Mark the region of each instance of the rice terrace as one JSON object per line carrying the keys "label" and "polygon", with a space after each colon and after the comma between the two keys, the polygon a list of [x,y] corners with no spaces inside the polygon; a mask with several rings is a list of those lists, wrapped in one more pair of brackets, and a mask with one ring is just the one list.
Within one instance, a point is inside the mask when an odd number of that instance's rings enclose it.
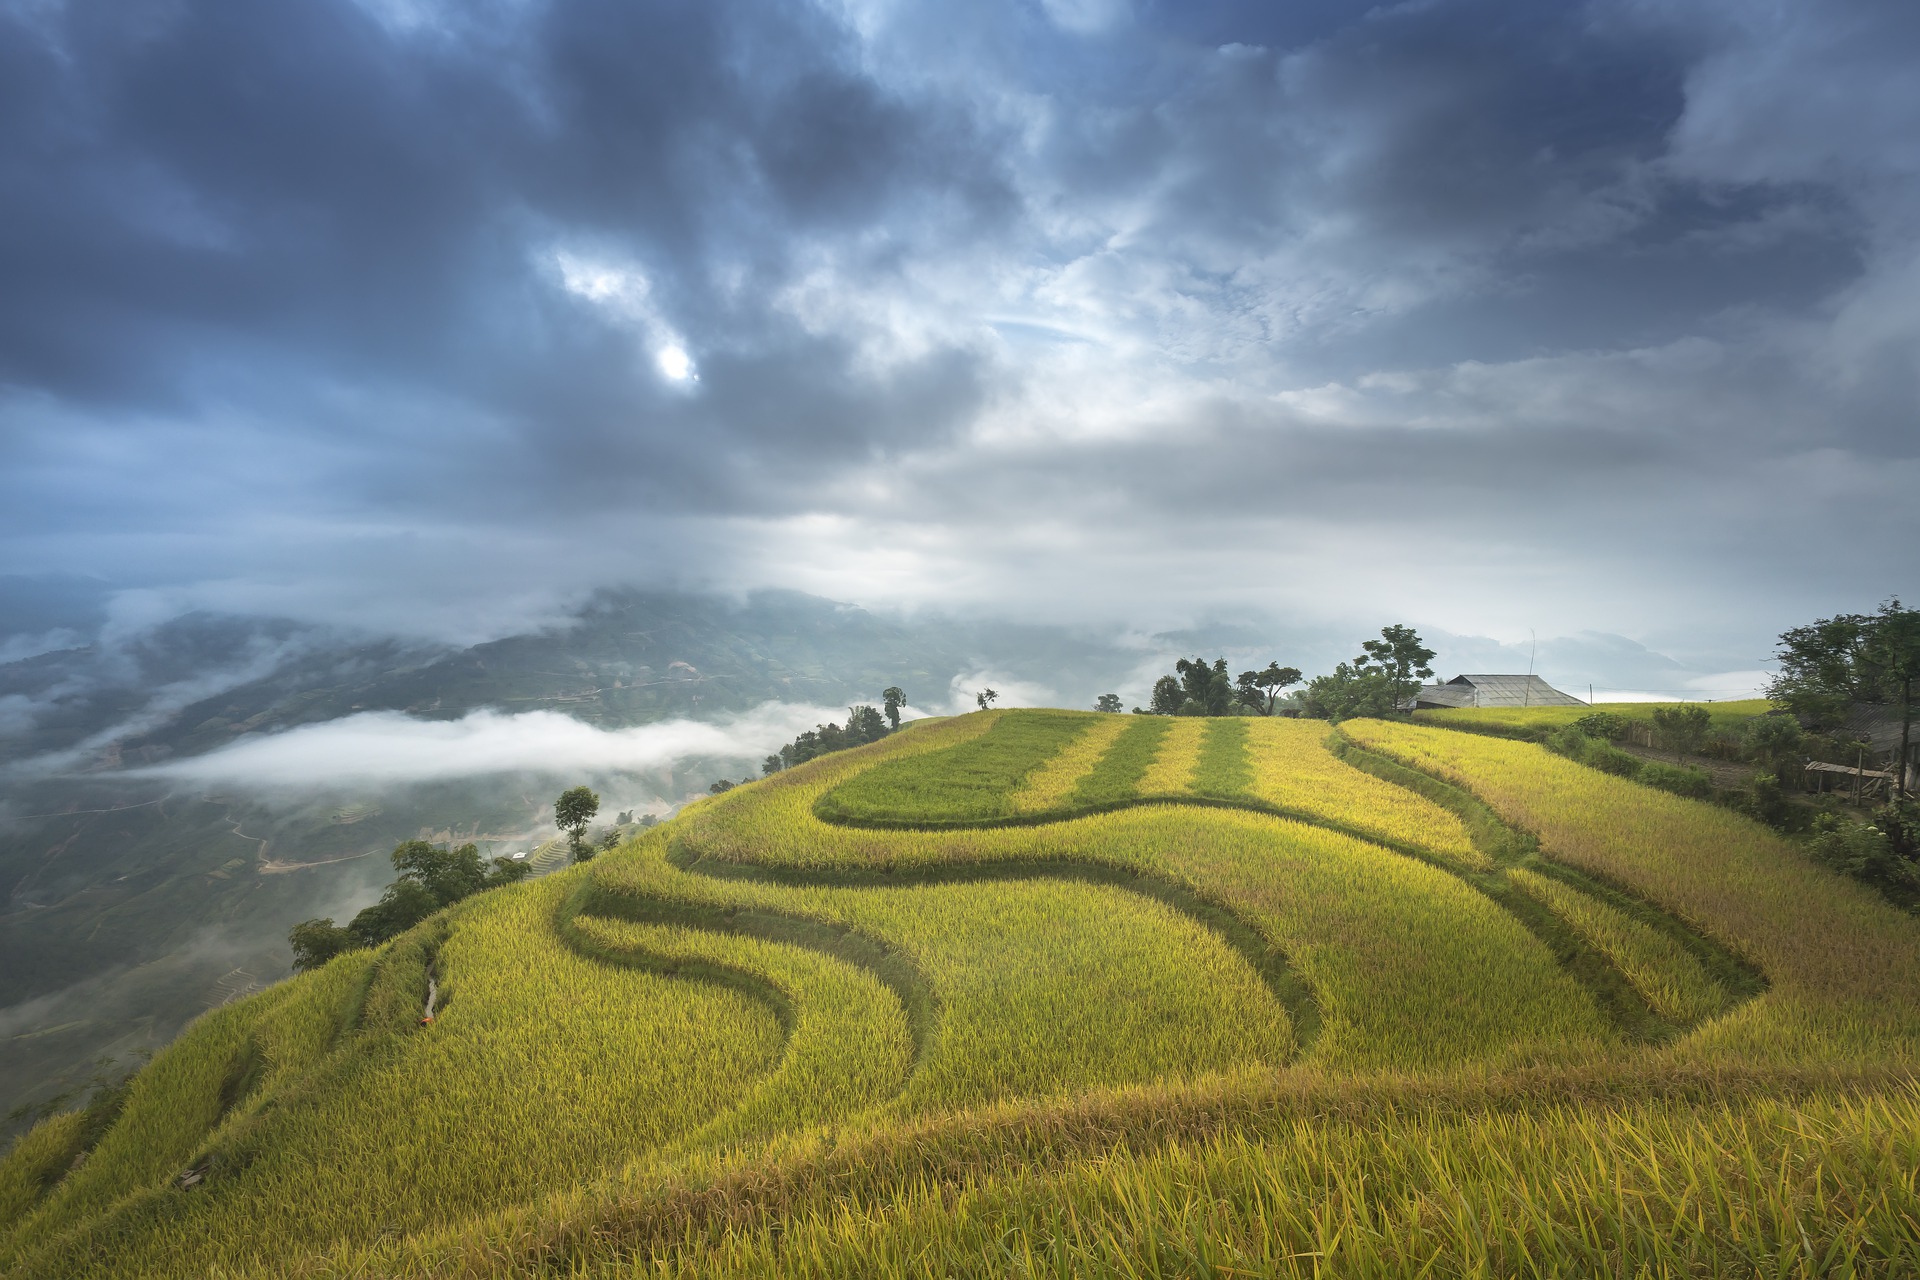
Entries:
{"label": "rice terrace", "polygon": [[42,1123],[0,1165],[0,1270],[11,1276],[955,1275],[1286,1276],[1898,1276],[1920,1272],[1920,933],[1912,916],[1744,816],[1596,769],[1505,733],[1523,716],[1466,709],[1395,719],[1182,718],[1016,709],[929,720],[712,796],[589,863],[471,897],[391,940],[209,1013],[134,1078],[114,1115],[73,1112]]}

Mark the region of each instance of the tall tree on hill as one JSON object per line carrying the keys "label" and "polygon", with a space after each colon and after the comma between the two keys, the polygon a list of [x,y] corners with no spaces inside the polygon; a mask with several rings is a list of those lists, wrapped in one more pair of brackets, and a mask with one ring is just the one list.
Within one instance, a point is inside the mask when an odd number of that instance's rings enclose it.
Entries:
{"label": "tall tree on hill", "polygon": [[1413,629],[1401,623],[1383,627],[1380,639],[1362,642],[1363,654],[1354,660],[1354,670],[1360,674],[1377,673],[1386,677],[1393,692],[1393,704],[1396,709],[1419,692],[1422,682],[1434,675],[1431,664],[1436,652],[1423,646],[1421,639]]}
{"label": "tall tree on hill", "polygon": [[1096,711],[1104,713],[1120,713],[1123,709],[1123,702],[1117,693],[1102,693],[1096,700],[1094,707]]}
{"label": "tall tree on hill", "polygon": [[557,826],[567,834],[574,861],[587,861],[593,854],[581,838],[587,826],[598,811],[600,800],[598,795],[582,784],[564,791],[555,801],[555,821]]}
{"label": "tall tree on hill", "polygon": [[980,710],[987,710],[998,697],[997,691],[988,688],[976,693],[976,703]]}
{"label": "tall tree on hill", "polygon": [[1777,656],[1781,667],[1766,693],[1815,728],[1838,728],[1856,706],[1880,706],[1895,711],[1902,725],[1895,785],[1903,796],[1908,794],[1907,767],[1911,760],[1915,685],[1920,682],[1920,611],[1905,607],[1893,597],[1872,614],[1841,614],[1782,632]]}
{"label": "tall tree on hill", "polygon": [[900,711],[906,704],[906,697],[903,690],[896,686],[891,686],[883,690],[883,705],[884,713],[892,729],[897,730],[900,725]]}

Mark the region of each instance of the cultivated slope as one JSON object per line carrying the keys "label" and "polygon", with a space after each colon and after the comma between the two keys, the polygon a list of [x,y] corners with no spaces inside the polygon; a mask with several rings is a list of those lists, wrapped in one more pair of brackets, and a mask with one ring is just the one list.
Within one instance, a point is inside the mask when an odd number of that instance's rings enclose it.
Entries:
{"label": "cultivated slope", "polygon": [[[479,1274],[613,1270],[814,1274],[1076,1272],[1242,1274],[1662,1271],[1898,1274],[1920,1264],[1920,1105],[1911,1076],[1920,1044],[1920,932],[1913,921],[1737,817],[1597,773],[1525,744],[1419,726],[1001,712],[930,723],[718,797],[591,866],[471,900],[374,953],[360,953],[203,1019],[138,1078],[123,1111],[80,1161],[87,1125],[50,1121],[0,1166],[1,1266],[16,1275]],[[417,1021],[430,975],[442,1001],[430,1026]]]}

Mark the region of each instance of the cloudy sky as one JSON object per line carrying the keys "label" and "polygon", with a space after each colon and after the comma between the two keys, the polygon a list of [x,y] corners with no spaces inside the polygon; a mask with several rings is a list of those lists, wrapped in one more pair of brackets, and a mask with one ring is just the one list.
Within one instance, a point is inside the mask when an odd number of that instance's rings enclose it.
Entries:
{"label": "cloudy sky", "polygon": [[852,600],[1166,626],[1211,610],[1425,625],[1506,639],[1595,629],[1655,640],[1704,629],[1757,659],[1782,626],[1920,589],[1920,8],[1905,0],[1437,0],[1399,4],[1090,0],[655,2],[629,0],[0,0],[0,573],[89,573],[157,599],[482,639],[604,583],[793,587]]}

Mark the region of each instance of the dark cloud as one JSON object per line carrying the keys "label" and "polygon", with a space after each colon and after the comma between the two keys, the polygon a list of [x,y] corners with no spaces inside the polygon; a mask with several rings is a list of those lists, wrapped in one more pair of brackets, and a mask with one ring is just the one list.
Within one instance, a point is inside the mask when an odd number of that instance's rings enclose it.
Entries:
{"label": "dark cloud", "polygon": [[[1224,591],[1279,607],[1340,608],[1403,588],[1399,575],[1329,571],[1352,546],[1444,548],[1499,618],[1554,602],[1564,630],[1654,627],[1643,600],[1766,594],[1785,621],[1836,591],[1910,590],[1914,519],[1896,495],[1913,474],[1920,282],[1920,19],[1893,3],[1661,5],[1642,1],[1259,5],[1068,0],[941,9],[871,5],[295,0],[265,8],[226,0],[49,0],[0,8],[0,570],[90,573],[178,604],[247,607],[471,638],[609,581],[787,582],[857,598],[1035,601],[1062,612],[1114,611]],[[1586,574],[1587,595],[1511,574],[1511,547]],[[1847,571],[1787,590],[1767,575],[1839,561]],[[1209,564],[1162,588],[1162,562],[1185,555]],[[1288,553],[1277,571],[1261,540],[1283,529]]]}

